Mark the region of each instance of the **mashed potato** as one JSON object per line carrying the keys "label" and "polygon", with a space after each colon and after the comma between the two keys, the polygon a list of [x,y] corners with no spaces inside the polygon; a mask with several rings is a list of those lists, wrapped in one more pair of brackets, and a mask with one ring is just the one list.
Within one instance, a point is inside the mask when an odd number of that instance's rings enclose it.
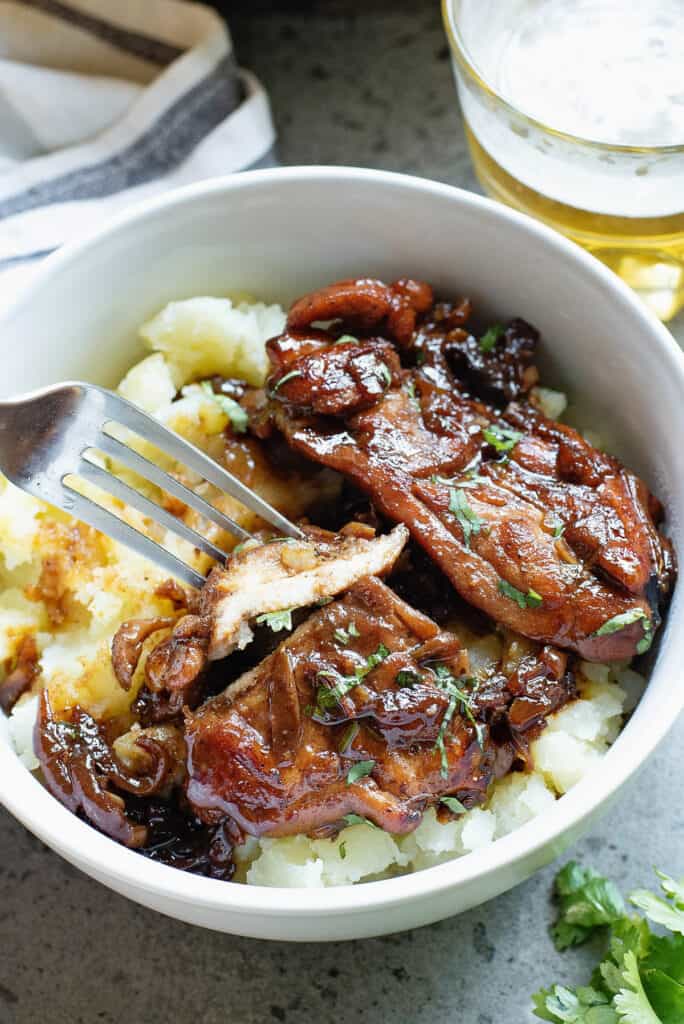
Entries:
{"label": "mashed potato", "polygon": [[[141,675],[128,693],[115,680],[110,659],[111,638],[121,622],[129,618],[171,614],[171,602],[153,592],[167,574],[121,545],[27,495],[0,476],[0,679],[10,669],[24,635],[36,635],[42,669],[34,688],[47,685],[56,709],[79,703],[96,717],[125,714],[136,695]],[[235,307],[229,299],[197,298],[170,304],[141,329],[141,336],[154,352],[131,369],[119,386],[120,393],[223,463],[286,515],[297,518],[323,493],[335,494],[336,484],[325,471],[295,482],[277,475],[254,444],[241,435],[225,435],[230,416],[199,385],[185,383],[198,375],[222,374],[262,384],[266,366],[265,340],[282,330],[286,317],[281,307],[241,303]],[[250,510],[144,445],[136,445],[250,531],[263,524]],[[208,567],[207,557],[129,508],[99,494],[98,498],[129,522],[147,532],[203,573]],[[147,485],[148,494],[220,546],[229,549],[235,541],[193,512]],[[11,717],[25,723],[31,695],[24,695]],[[26,734],[19,724],[17,735]]]}
{"label": "mashed potato", "polygon": [[[53,705],[59,709],[78,703],[97,717],[126,714],[141,682],[139,669],[130,692],[123,691],[114,677],[110,657],[111,637],[124,619],[170,614],[171,602],[154,594],[166,574],[119,544],[22,493],[0,476],[0,678],[11,669],[23,637],[36,636],[41,670],[32,691],[23,696],[10,715],[10,734],[20,757],[30,770],[37,767],[31,743],[40,688],[47,685]],[[533,745],[534,772],[509,776],[493,786],[485,805],[442,824],[431,809],[413,834],[397,838],[365,824],[346,827],[335,840],[314,840],[302,835],[279,839],[250,839],[236,851],[237,878],[250,884],[307,887],[347,884],[415,870],[480,849],[545,811],[574,784],[592,772],[619,731],[624,711],[632,706],[645,683],[630,669],[583,664],[578,679],[581,699],[557,713]],[[152,353],[131,369],[119,386],[120,393],[222,462],[289,517],[299,517],[317,498],[334,496],[338,482],[326,471],[296,480],[278,476],[254,444],[239,433],[226,432],[230,417],[222,406],[193,381],[216,374],[262,384],[268,366],[263,342],[283,329],[286,314],[277,306],[202,297],[169,304],[140,330]],[[261,525],[253,513],[141,443],[138,447],[249,530]],[[145,530],[200,571],[207,570],[207,557],[113,500],[105,502],[128,522]],[[470,643],[472,670],[475,674],[500,656],[500,639],[494,635]],[[229,548],[234,541],[185,507],[176,503],[166,506],[217,544]],[[566,404],[563,394],[538,387],[534,400],[549,415],[560,416]],[[170,500],[150,486],[146,489],[158,502]]]}

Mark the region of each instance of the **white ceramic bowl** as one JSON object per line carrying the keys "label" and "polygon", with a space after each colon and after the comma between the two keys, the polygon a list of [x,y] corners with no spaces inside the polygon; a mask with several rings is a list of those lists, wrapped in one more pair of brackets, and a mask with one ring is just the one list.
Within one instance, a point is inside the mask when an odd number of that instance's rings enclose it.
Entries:
{"label": "white ceramic bowl", "polygon": [[[6,395],[70,377],[112,384],[140,354],[135,328],[170,299],[238,290],[285,302],[308,289],[341,278],[364,274],[390,279],[404,274],[427,279],[446,295],[470,295],[478,308],[498,317],[521,315],[541,329],[552,381],[562,384],[580,402],[592,425],[640,471],[667,505],[671,529],[681,552],[684,487],[681,452],[684,429],[684,358],[667,332],[615,276],[571,243],[533,221],[478,196],[432,182],[380,172],[329,168],[295,168],[249,173],[204,183],[167,195],[105,225],[96,235],[49,258],[36,281],[0,324],[3,369],[0,388]],[[442,919],[493,897],[529,876],[574,841],[656,747],[681,709],[684,696],[679,670],[684,656],[681,586],[671,607],[650,682],[638,708],[597,772],[557,802],[550,812],[481,851],[409,876],[351,887],[311,890],[250,887],[197,877],[149,861],[111,841],[70,814],[23,768],[8,744],[4,719],[0,723],[0,800],[30,830],[75,865],[125,896],[185,921],[247,936],[299,940],[355,938],[396,931]]]}

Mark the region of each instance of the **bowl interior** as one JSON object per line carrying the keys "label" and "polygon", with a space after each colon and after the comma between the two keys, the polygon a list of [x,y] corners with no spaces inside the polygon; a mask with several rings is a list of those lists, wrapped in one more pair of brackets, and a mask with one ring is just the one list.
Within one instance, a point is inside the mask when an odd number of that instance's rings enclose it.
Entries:
{"label": "bowl interior", "polygon": [[[250,173],[184,190],[118,220],[100,234],[54,257],[2,323],[3,370],[0,393],[8,395],[64,379],[86,379],[111,386],[142,353],[135,329],[167,301],[201,294],[249,293],[255,297],[284,302],[317,285],[350,276],[411,277],[429,279],[444,296],[469,295],[485,321],[521,316],[542,330],[546,383],[563,387],[580,410],[580,419],[642,474],[667,506],[670,529],[678,546],[684,509],[684,475],[677,471],[684,428],[684,360],[669,335],[609,271],[568,242],[523,217],[481,198],[436,184],[377,172],[312,168]],[[604,763],[600,779],[581,784],[556,807],[555,836],[611,793],[645,757],[680,710],[684,698],[679,683],[681,602],[676,594],[651,681],[639,707]],[[478,872],[467,857],[405,880],[371,883],[346,894],[314,896],[318,912],[356,900],[368,904],[373,890],[395,899],[424,887],[455,884]],[[524,847],[507,837],[481,862],[493,868]],[[528,848],[554,837],[534,821],[524,828]],[[0,784],[0,796],[17,811],[10,792],[14,781],[5,774]],[[313,905],[306,894],[287,895],[292,907]],[[19,814],[33,830],[40,830],[29,806]],[[14,758],[12,775],[24,771]]]}

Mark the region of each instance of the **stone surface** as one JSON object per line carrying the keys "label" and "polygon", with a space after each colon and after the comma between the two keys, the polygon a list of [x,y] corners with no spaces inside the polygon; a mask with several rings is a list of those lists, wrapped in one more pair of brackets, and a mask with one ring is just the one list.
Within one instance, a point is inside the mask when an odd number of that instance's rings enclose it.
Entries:
{"label": "stone surface", "polygon": [[[529,993],[555,980],[579,982],[592,958],[591,951],[556,955],[547,936],[553,865],[513,891],[462,916],[410,933],[354,943],[298,946],[224,936],[187,926],[136,906],[75,871],[4,813],[0,814],[0,1024],[265,1024],[338,1024],[339,1020],[419,1024],[518,1024],[529,1020]],[[283,162],[371,165],[428,176],[469,188],[475,187],[464,144],[436,1],[333,0],[305,3],[225,2],[240,59],[259,74],[272,94]],[[684,828],[680,779],[684,741],[682,720],[608,815],[572,851],[572,855],[596,866],[626,888],[650,883],[652,864],[684,875]]]}

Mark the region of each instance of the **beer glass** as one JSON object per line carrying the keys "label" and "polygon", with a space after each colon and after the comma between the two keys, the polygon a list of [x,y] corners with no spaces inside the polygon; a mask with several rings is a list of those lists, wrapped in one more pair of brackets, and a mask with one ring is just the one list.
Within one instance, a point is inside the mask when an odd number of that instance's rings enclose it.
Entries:
{"label": "beer glass", "polygon": [[639,293],[663,321],[671,319],[684,305],[684,0],[648,0],[647,4],[624,0],[443,0],[443,12],[473,166],[484,189],[493,197],[538,218],[573,239],[603,261]]}

